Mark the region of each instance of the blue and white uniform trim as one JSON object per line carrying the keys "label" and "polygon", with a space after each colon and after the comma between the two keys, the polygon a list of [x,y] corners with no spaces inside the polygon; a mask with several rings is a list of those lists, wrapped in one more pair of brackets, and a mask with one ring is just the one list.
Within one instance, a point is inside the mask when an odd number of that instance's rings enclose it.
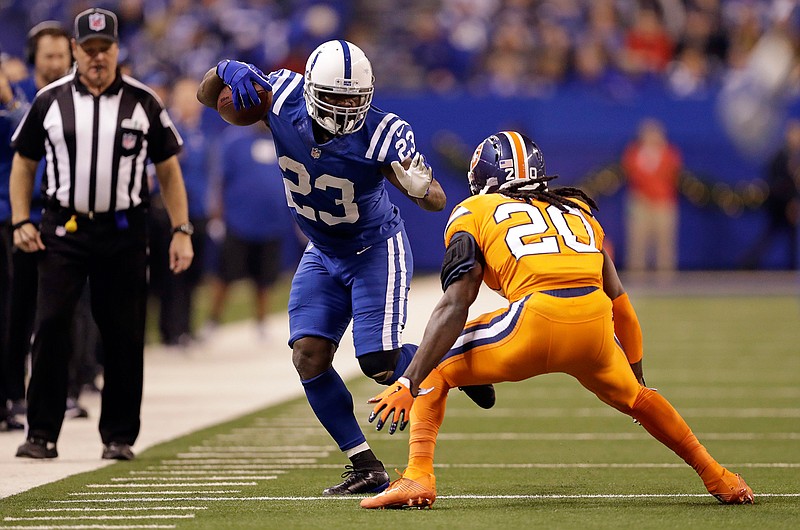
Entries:
{"label": "blue and white uniform trim", "polygon": [[[406,251],[403,240],[402,233],[397,233],[387,241],[388,247],[388,267],[386,296],[382,337],[382,346],[384,350],[390,350],[400,347],[402,342],[402,329],[399,325],[405,320],[407,308],[407,292],[409,276],[406,264]],[[397,302],[398,307],[394,307]]]}
{"label": "blue and white uniform trim", "polygon": [[392,138],[402,126],[408,126],[408,123],[400,118],[395,113],[388,113],[381,121],[378,125],[370,138],[369,147],[364,157],[368,159],[375,159],[380,162],[384,162],[390,147]]}
{"label": "blue and white uniform trim", "polygon": [[286,69],[282,69],[277,72],[277,79],[272,88],[274,102],[273,100],[272,111],[276,116],[280,114],[281,109],[284,103],[289,96],[300,84],[303,80],[303,76],[297,73]]}
{"label": "blue and white uniform trim", "polygon": [[490,321],[481,323],[467,328],[463,331],[443,360],[484,345],[500,342],[513,332],[521,316],[524,304],[530,297],[530,295],[511,304],[507,311],[497,316]]}

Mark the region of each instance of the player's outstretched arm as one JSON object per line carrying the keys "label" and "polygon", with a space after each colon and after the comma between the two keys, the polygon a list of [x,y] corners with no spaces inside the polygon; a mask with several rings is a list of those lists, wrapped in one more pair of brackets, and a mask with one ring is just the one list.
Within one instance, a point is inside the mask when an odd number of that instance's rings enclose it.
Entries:
{"label": "player's outstretched arm", "polygon": [[416,394],[419,385],[448,352],[460,335],[468,318],[469,308],[477,298],[483,278],[483,267],[480,262],[476,261],[469,270],[465,271],[460,277],[448,285],[442,297],[433,310],[425,330],[418,350],[404,374],[412,381],[412,393]]}
{"label": "player's outstretched arm", "polygon": [[612,301],[615,334],[619,340],[638,381],[645,387],[642,367],[643,347],[642,331],[637,316],[628,296],[623,287],[615,266],[612,260],[605,250],[601,250],[604,258],[603,271],[603,290]]}

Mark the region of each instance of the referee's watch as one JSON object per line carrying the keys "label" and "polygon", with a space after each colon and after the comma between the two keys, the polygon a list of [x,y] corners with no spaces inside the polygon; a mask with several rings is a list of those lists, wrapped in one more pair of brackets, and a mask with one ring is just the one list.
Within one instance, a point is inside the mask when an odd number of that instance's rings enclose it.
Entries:
{"label": "referee's watch", "polygon": [[194,227],[191,222],[187,222],[176,227],[174,227],[172,231],[173,235],[180,232],[190,236],[194,235]]}

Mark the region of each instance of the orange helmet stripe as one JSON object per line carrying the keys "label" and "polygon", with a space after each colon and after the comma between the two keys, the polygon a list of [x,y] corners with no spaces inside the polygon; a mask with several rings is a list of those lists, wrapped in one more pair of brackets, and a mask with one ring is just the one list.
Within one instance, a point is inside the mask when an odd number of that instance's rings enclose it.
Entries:
{"label": "orange helmet stripe", "polygon": [[525,179],[529,178],[528,159],[523,138],[519,133],[512,131],[504,131],[503,133],[508,139],[513,148],[514,158],[514,166],[516,178],[520,178]]}

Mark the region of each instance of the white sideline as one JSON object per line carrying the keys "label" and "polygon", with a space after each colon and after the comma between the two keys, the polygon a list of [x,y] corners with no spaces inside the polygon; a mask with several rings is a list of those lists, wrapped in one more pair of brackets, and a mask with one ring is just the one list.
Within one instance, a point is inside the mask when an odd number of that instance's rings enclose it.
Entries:
{"label": "white sideline", "polygon": [[[259,341],[252,321],[223,326],[205,343],[184,352],[171,350],[162,346],[147,346],[145,356],[145,377],[141,433],[133,449],[136,453],[163,442],[302,395],[302,389],[291,361],[291,353],[288,347],[288,318],[284,314],[271,316],[268,323],[269,341]],[[15,457],[16,449],[25,439],[22,431],[0,432],[0,467],[2,471],[0,483],[0,499],[76,474],[99,468],[112,463],[100,459],[102,446],[97,429],[99,414],[99,397],[94,395],[81,396],[81,403],[89,410],[90,419],[66,419],[58,443],[59,458],[41,461]],[[420,277],[412,283],[408,311],[409,316],[404,338],[408,342],[419,342],[432,309],[441,295],[438,277]],[[361,373],[353,352],[351,334],[348,329],[335,358],[335,366],[345,380]],[[501,307],[502,300],[489,291],[490,308]],[[335,443],[331,442],[330,451],[336,451]]]}

